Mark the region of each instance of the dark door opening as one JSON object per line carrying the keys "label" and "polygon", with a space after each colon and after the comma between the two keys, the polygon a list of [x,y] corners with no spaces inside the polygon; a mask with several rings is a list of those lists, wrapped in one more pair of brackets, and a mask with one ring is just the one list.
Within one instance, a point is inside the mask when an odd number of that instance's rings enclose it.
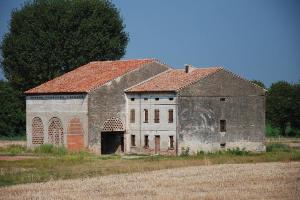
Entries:
{"label": "dark door opening", "polygon": [[115,132],[102,132],[101,135],[101,154],[116,154],[123,153],[124,151],[124,138],[123,133]]}
{"label": "dark door opening", "polygon": [[155,154],[158,154],[160,151],[160,136],[159,135],[155,135]]}

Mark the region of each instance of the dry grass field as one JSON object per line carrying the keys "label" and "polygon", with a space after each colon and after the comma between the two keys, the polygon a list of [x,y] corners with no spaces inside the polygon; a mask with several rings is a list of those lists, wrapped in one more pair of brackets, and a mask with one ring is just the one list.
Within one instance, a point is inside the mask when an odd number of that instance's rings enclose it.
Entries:
{"label": "dry grass field", "polygon": [[0,188],[0,199],[89,199],[162,199],[166,200],[171,199],[204,199],[208,200],[221,199],[300,199],[300,162],[287,162],[283,163],[277,162],[269,163],[245,164],[228,164],[204,166],[199,166],[160,170],[149,172],[113,175],[90,178],[68,180],[52,181],[44,183],[34,183]]}

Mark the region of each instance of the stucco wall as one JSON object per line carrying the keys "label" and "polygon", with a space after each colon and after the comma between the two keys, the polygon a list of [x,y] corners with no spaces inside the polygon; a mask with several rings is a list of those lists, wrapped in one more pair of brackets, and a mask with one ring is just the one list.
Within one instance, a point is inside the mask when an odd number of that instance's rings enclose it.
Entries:
{"label": "stucco wall", "polygon": [[32,143],[32,121],[34,117],[38,117],[42,119],[44,130],[44,143],[48,143],[48,134],[49,120],[54,117],[56,117],[60,119],[62,123],[64,135],[64,145],[67,146],[67,140],[66,136],[70,120],[76,118],[80,119],[80,123],[81,123],[84,134],[84,143],[85,147],[87,146],[88,120],[87,116],[88,108],[88,99],[87,95],[83,94],[76,95],[48,95],[26,96],[26,125],[27,141],[27,145],[30,147],[34,146]]}
{"label": "stucco wall", "polygon": [[[254,85],[249,82],[238,77],[227,71],[222,70],[181,90],[178,94],[178,116],[179,126],[178,130],[179,140],[179,150],[189,147],[192,154],[198,151],[214,151],[222,149],[220,143],[226,143],[225,149],[237,147],[252,151],[265,151],[264,141],[265,121],[265,101],[264,90]],[[220,120],[226,120],[226,132],[220,132]],[[221,96],[226,101],[220,101]]]}
{"label": "stucco wall", "polygon": [[[101,142],[100,140],[101,136],[101,132],[103,124],[107,119],[114,117],[120,118],[126,126],[126,100],[124,90],[130,87],[155,75],[169,69],[169,67],[155,62],[153,63],[147,64],[120,77],[112,81],[89,93],[88,111],[89,119],[89,147],[96,152],[100,153],[101,147]],[[128,141],[128,134],[126,134],[124,144],[126,145]]]}
{"label": "stucco wall", "polygon": [[[161,93],[133,94],[127,93],[127,100],[128,104],[127,109],[127,128],[129,135],[135,135],[136,141],[136,146],[131,146],[130,141],[127,145],[127,148],[133,153],[137,152],[148,153],[155,153],[155,135],[160,135],[160,154],[176,154],[176,122],[177,124],[176,115],[177,108],[176,101],[176,95],[173,93]],[[154,123],[154,115],[155,109],[159,109],[159,123]],[[130,112],[131,108],[135,110],[135,122],[133,123],[130,122]],[[148,135],[149,143],[149,148],[144,148],[144,135]],[[173,109],[173,123],[169,123],[169,109]],[[170,150],[170,141],[169,136],[173,136],[174,140],[174,148]],[[144,109],[148,109],[148,123],[145,123],[145,113]],[[131,100],[133,97],[134,101]]]}

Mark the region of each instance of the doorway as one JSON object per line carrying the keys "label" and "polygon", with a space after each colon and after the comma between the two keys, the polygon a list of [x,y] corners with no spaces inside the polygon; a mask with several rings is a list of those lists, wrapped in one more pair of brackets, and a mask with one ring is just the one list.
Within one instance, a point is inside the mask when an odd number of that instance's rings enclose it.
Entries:
{"label": "doorway", "polygon": [[124,152],[124,136],[123,132],[102,132],[101,135],[101,154],[120,154]]}
{"label": "doorway", "polygon": [[158,154],[160,151],[160,136],[159,135],[155,135],[155,154]]}

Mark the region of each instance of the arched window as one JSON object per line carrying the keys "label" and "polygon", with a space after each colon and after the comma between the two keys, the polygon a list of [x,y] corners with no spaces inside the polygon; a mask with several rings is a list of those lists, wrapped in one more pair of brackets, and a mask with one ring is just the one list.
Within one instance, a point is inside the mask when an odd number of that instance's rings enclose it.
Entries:
{"label": "arched window", "polygon": [[56,117],[54,117],[50,119],[49,124],[48,132],[49,142],[54,145],[63,145],[64,143],[63,127],[60,119]]}
{"label": "arched window", "polygon": [[44,130],[43,123],[41,119],[42,118],[36,117],[34,117],[32,121],[32,144],[43,144],[44,142]]}

